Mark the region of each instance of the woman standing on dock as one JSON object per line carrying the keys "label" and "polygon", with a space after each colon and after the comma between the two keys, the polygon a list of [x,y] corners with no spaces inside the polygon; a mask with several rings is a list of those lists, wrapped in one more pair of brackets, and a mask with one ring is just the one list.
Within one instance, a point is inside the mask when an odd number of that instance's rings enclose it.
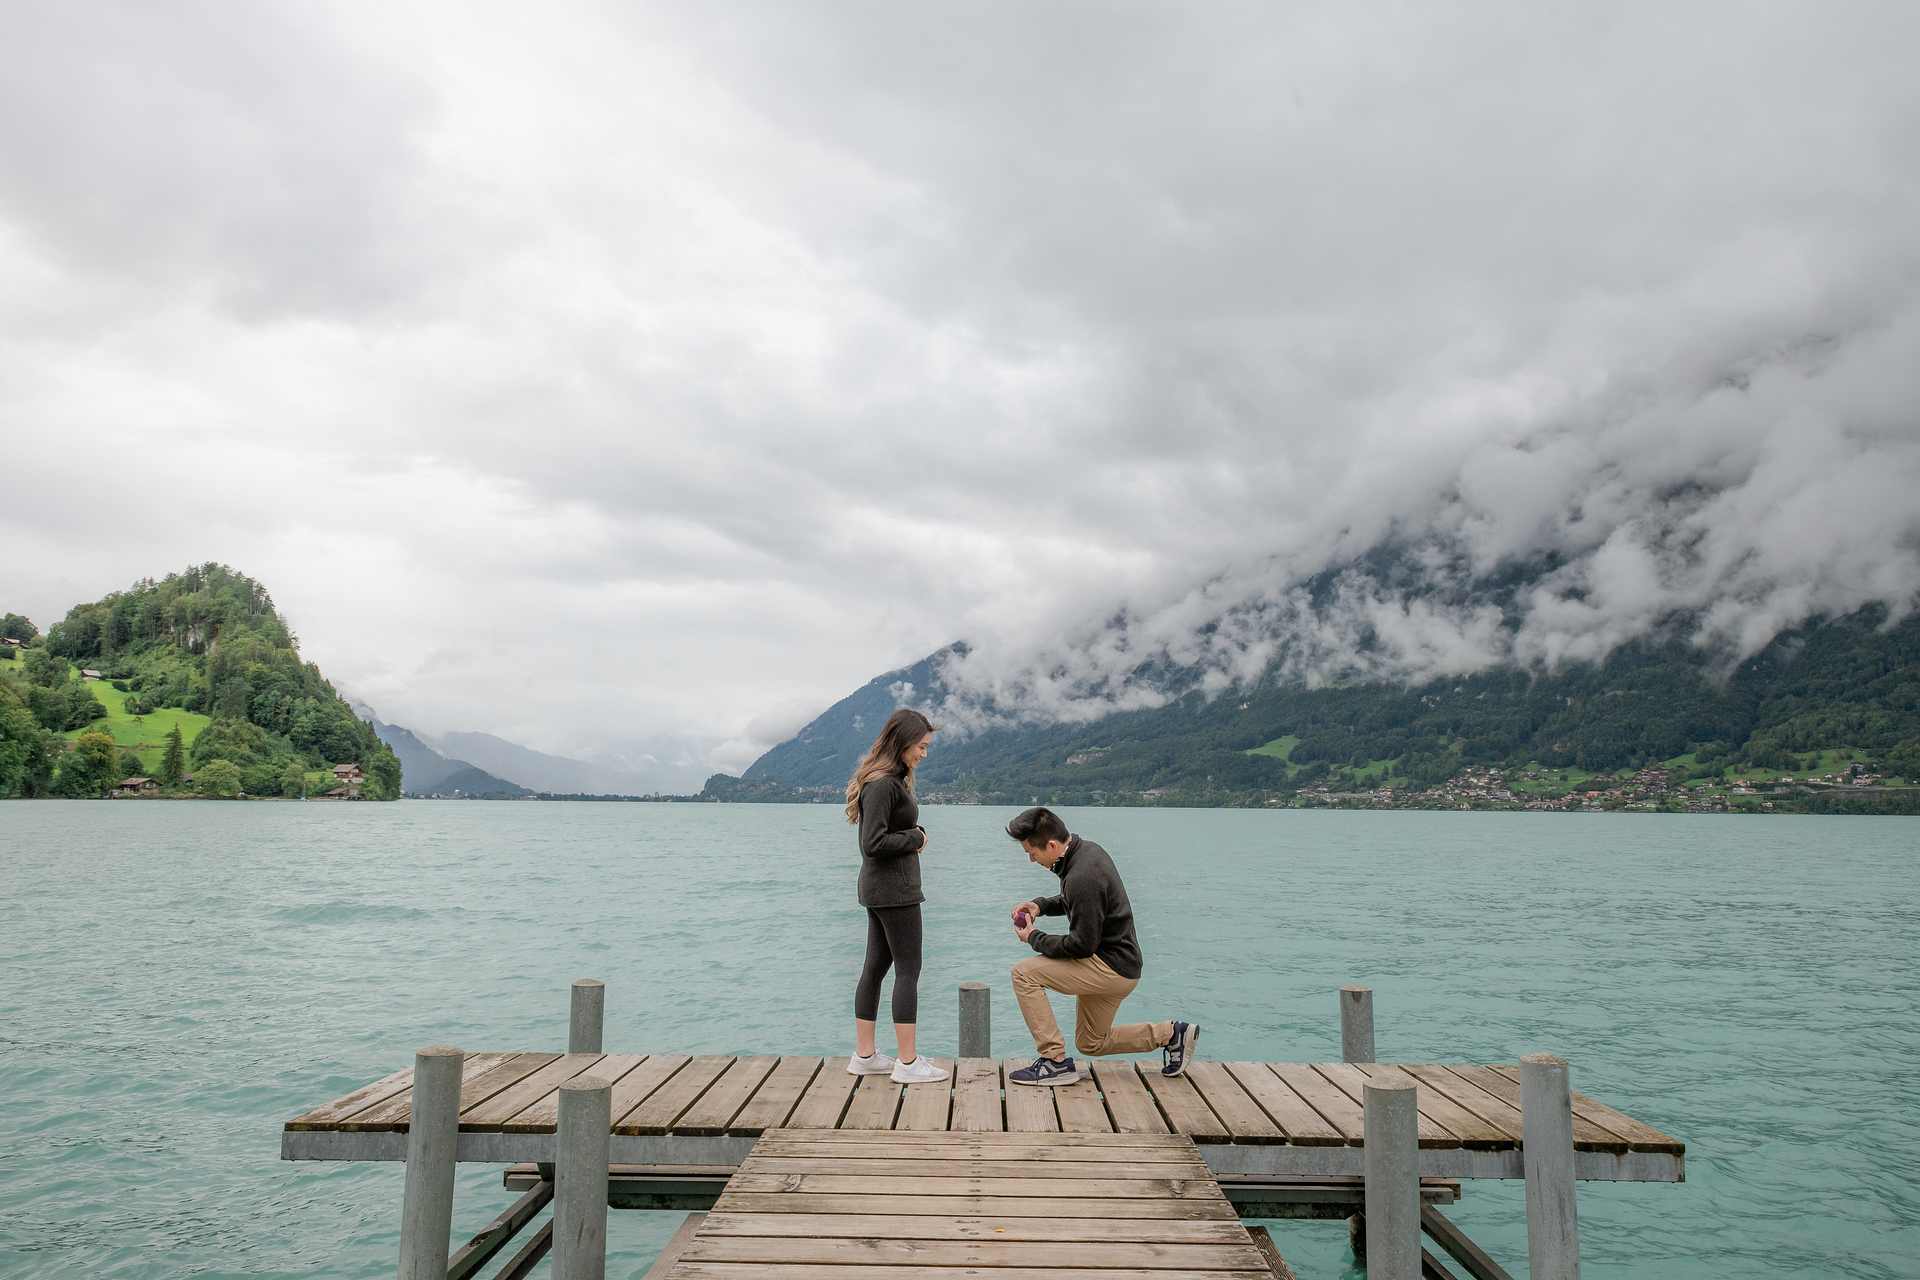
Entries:
{"label": "woman standing on dock", "polygon": [[[908,1084],[942,1081],[949,1074],[916,1055],[917,987],[922,955],[920,855],[926,847],[926,832],[918,824],[918,807],[914,797],[914,771],[927,754],[935,728],[924,714],[905,708],[894,711],[853,773],[846,790],[847,821],[858,826],[861,861],[857,895],[868,916],[867,955],[855,989],[856,1051],[846,1068],[854,1075],[890,1074],[893,1081]],[[880,983],[890,968],[895,972],[891,1004],[899,1060],[877,1052],[876,1031]]]}

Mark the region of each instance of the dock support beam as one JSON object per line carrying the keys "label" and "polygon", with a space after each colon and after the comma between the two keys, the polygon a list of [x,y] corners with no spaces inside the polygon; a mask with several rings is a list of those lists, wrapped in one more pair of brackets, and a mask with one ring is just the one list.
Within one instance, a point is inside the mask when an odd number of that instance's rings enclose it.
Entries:
{"label": "dock support beam", "polygon": [[990,989],[984,982],[968,981],[959,985],[959,1017],[958,1056],[962,1058],[988,1058],[992,1056],[991,1044]]}
{"label": "dock support beam", "polygon": [[1373,994],[1371,988],[1359,986],[1344,986],[1339,992],[1342,1060],[1346,1062],[1365,1063],[1376,1062],[1373,1015]]}
{"label": "dock support beam", "polygon": [[577,979],[572,983],[568,1052],[573,1053],[598,1053],[603,1051],[604,1009],[605,986],[602,981],[594,979]]}
{"label": "dock support beam", "polygon": [[1368,1280],[1420,1280],[1422,1261],[1416,1089],[1410,1085],[1384,1086],[1369,1083],[1364,1086],[1365,1251]]}
{"label": "dock support beam", "polygon": [[611,1084],[588,1075],[558,1086],[558,1125],[553,1243],[553,1274],[556,1280],[605,1280],[611,1116],[610,1109]]}
{"label": "dock support beam", "polygon": [[[1372,1010],[1372,992],[1370,988],[1350,985],[1340,989],[1337,997],[1340,1016],[1342,1060],[1348,1062],[1375,1062]],[[1356,1258],[1366,1257],[1365,1216],[1357,1213],[1347,1220],[1350,1247]]]}
{"label": "dock support beam", "polygon": [[412,1087],[398,1272],[399,1280],[446,1280],[450,1245],[459,1103],[464,1053],[451,1046],[433,1046],[417,1051]]}
{"label": "dock support beam", "polygon": [[1535,1280],[1579,1280],[1579,1267],[1571,1105],[1567,1063],[1549,1054],[1527,1054],[1520,1059],[1525,1196],[1530,1276]]}

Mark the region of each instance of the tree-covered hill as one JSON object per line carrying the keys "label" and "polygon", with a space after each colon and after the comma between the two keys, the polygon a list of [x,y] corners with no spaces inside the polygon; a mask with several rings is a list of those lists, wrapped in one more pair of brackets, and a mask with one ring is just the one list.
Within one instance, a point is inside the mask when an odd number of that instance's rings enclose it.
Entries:
{"label": "tree-covered hill", "polygon": [[[1012,724],[972,736],[944,735],[920,773],[929,795],[1003,802],[1231,804],[1288,802],[1288,798],[1390,786],[1408,794],[1437,788],[1473,769],[1533,769],[1567,787],[1592,775],[1625,775],[1655,765],[1684,783],[1714,780],[1730,785],[1758,775],[1861,767],[1885,778],[1920,779],[1920,617],[1889,626],[1885,611],[1873,609],[1788,632],[1729,673],[1676,636],[1656,637],[1617,650],[1603,663],[1541,673],[1504,669],[1410,686],[1359,682],[1311,688],[1272,671],[1257,683],[1208,697],[1196,690],[1154,709],[1122,712],[1085,724]],[[938,712],[946,694],[936,654],[920,664],[880,676],[762,757],[739,779],[716,775],[705,794],[724,799],[820,798],[836,794],[889,711],[902,702]]]}
{"label": "tree-covered hill", "polygon": [[[335,787],[334,766],[357,764],[365,777],[347,785],[361,799],[394,799],[400,794],[401,766],[392,752],[343,700],[314,664],[301,660],[295,639],[262,585],[224,565],[209,563],[74,607],[62,621],[0,655],[0,796],[100,796],[129,774],[153,776],[171,793],[265,796],[323,793]],[[18,615],[7,615],[2,633]]]}

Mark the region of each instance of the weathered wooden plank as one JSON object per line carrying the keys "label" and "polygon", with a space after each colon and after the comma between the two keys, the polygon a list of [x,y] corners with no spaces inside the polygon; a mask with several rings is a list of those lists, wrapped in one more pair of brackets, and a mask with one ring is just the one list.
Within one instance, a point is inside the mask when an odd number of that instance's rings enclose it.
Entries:
{"label": "weathered wooden plank", "polygon": [[1273,1063],[1265,1066],[1304,1101],[1324,1120],[1338,1132],[1348,1145],[1362,1145],[1364,1138],[1363,1107],[1307,1064]]}
{"label": "weathered wooden plank", "polygon": [[727,1133],[738,1135],[755,1135],[780,1125],[791,1115],[801,1096],[823,1066],[825,1059],[810,1057],[789,1057],[781,1059],[776,1067],[732,1121]]}
{"label": "weathered wooden plank", "polygon": [[702,1231],[710,1215],[705,1212],[694,1212],[688,1214],[641,1280],[664,1280],[693,1243],[698,1233]]}
{"label": "weathered wooden plank", "polygon": [[[872,1159],[825,1157],[790,1157],[753,1152],[742,1164],[738,1172],[760,1174],[832,1173],[881,1177],[908,1176],[939,1177],[1032,1177],[1038,1163],[1010,1152],[1003,1158],[982,1157],[966,1161],[936,1159]],[[1132,1179],[1166,1179],[1173,1176],[1204,1177],[1204,1161],[1197,1167],[1167,1163],[1102,1160],[1059,1160],[1045,1163],[1046,1177]]]}
{"label": "weathered wooden plank", "polygon": [[817,1174],[759,1174],[742,1171],[729,1180],[728,1191],[904,1196],[1063,1197],[1073,1199],[1224,1199],[1224,1194],[1210,1178],[1082,1179],[1041,1177],[979,1177],[963,1175],[938,1177]]}
{"label": "weathered wooden plank", "polygon": [[623,1120],[691,1062],[691,1058],[684,1055],[651,1055],[638,1067],[622,1076],[614,1083],[610,1096],[610,1114],[615,1132]]}
{"label": "weathered wooden plank", "polygon": [[1269,1229],[1264,1226],[1257,1226],[1247,1229],[1254,1245],[1264,1259],[1271,1280],[1297,1280],[1297,1276],[1281,1255],[1277,1246],[1272,1240]]}
{"label": "weathered wooden plank", "polygon": [[1058,1217],[1195,1220],[1200,1219],[1239,1221],[1237,1213],[1225,1199],[1152,1199],[1057,1197],[1000,1197],[966,1194],[942,1195],[887,1195],[748,1191],[729,1189],[718,1198],[714,1212],[760,1213],[863,1214],[974,1217],[1009,1217],[1051,1219]]}
{"label": "weathered wooden plank", "polygon": [[871,1075],[859,1078],[850,1103],[839,1125],[844,1129],[891,1130],[900,1105],[903,1086],[894,1082],[886,1075]]}
{"label": "weathered wooden plank", "polygon": [[[412,1097],[410,1088],[360,1112],[333,1126],[341,1131],[356,1132],[398,1131],[407,1129],[410,1121]],[[494,1079],[496,1070],[518,1056],[507,1053],[476,1053],[465,1056],[462,1063],[462,1091],[464,1096],[469,1084]]]}
{"label": "weathered wooden plank", "polygon": [[727,1133],[735,1116],[772,1072],[778,1060],[771,1056],[752,1056],[735,1059],[719,1078],[674,1124],[674,1132],[692,1135]]}
{"label": "weathered wooden plank", "polygon": [[554,1186],[550,1181],[540,1181],[477,1233],[448,1259],[446,1280],[467,1280],[478,1273],[554,1198]]}
{"label": "weathered wooden plank", "polygon": [[[1039,1087],[1026,1087],[1007,1083],[1004,1096],[1008,1132],[1045,1133],[1059,1132],[1061,1124],[1056,1112],[1054,1095],[1062,1089]],[[1010,1059],[1003,1062],[1003,1071],[1010,1072],[1025,1066],[1025,1062]]]}
{"label": "weathered wooden plank", "polygon": [[895,1268],[956,1267],[1053,1271],[1066,1268],[1186,1268],[1197,1271],[1248,1270],[1265,1267],[1265,1261],[1248,1240],[1235,1244],[1120,1242],[955,1241],[878,1239],[853,1236],[821,1239],[712,1236],[702,1233],[682,1256],[686,1261],[758,1263],[773,1267],[783,1264],[833,1264]]}
{"label": "weathered wooden plank", "polygon": [[470,1077],[463,1075],[459,1101],[460,1112],[464,1113],[561,1057],[558,1053],[521,1053],[506,1056],[492,1067]]}
{"label": "weathered wooden plank", "polygon": [[952,1104],[954,1064],[950,1059],[933,1060],[933,1064],[949,1073],[948,1078],[940,1081],[906,1086],[900,1108],[894,1123],[894,1129],[905,1131],[942,1132],[947,1131]]}
{"label": "weathered wooden plank", "polygon": [[[1344,1092],[1364,1110],[1365,1090],[1368,1078],[1354,1063],[1322,1063],[1313,1065],[1316,1070]],[[1418,1147],[1422,1149],[1449,1149],[1461,1147],[1461,1140],[1444,1126],[1418,1110],[1416,1105],[1415,1119]]]}
{"label": "weathered wooden plank", "polygon": [[954,1081],[955,1086],[950,1123],[952,1130],[964,1132],[995,1132],[1004,1130],[999,1061],[980,1057],[958,1059]]}
{"label": "weathered wooden plank", "polygon": [[[1520,1088],[1517,1080],[1489,1067],[1467,1064],[1445,1064],[1445,1070],[1502,1100],[1517,1111],[1522,1111]],[[1572,1117],[1575,1150],[1625,1152],[1630,1148],[1627,1140],[1576,1113]]]}
{"label": "weathered wooden plank", "polygon": [[[1631,1150],[1684,1154],[1685,1143],[1588,1096],[1575,1091],[1571,1095],[1574,1114],[1627,1141]],[[1490,1069],[1518,1083],[1518,1067],[1497,1065]]]}
{"label": "weathered wooden plank", "polygon": [[1430,1205],[1423,1205],[1421,1215],[1423,1230],[1477,1280],[1512,1280],[1511,1275],[1488,1255],[1449,1219]]}
{"label": "weathered wooden plank", "polygon": [[411,1088],[413,1069],[409,1066],[293,1118],[286,1123],[285,1129],[297,1131],[321,1131],[333,1129],[342,1121],[355,1114]]}
{"label": "weathered wooden plank", "polygon": [[728,1055],[704,1055],[693,1059],[614,1126],[614,1132],[623,1135],[665,1134],[672,1131],[675,1124],[735,1060]]}
{"label": "weathered wooden plank", "polygon": [[1250,1062],[1230,1062],[1222,1065],[1274,1122],[1293,1146],[1340,1146],[1349,1143],[1347,1136],[1320,1113],[1284,1079],[1277,1075],[1267,1064]]}
{"label": "weathered wooden plank", "polygon": [[1114,1123],[1115,1131],[1122,1133],[1169,1133],[1169,1128],[1132,1062],[1098,1062],[1093,1065],[1094,1074]]}
{"label": "weathered wooden plank", "polygon": [[[773,1269],[762,1263],[693,1262],[682,1260],[669,1275],[669,1280],[877,1280],[872,1265],[792,1264]],[[1153,1269],[1126,1268],[1122,1269],[1098,1268],[1073,1271],[1071,1280],[1272,1280],[1264,1265],[1260,1270],[1196,1270],[1185,1268]],[[917,1267],[907,1274],[914,1280],[979,1280],[983,1273],[976,1267]]]}
{"label": "weathered wooden plank", "polygon": [[1197,1142],[1226,1142],[1230,1136],[1228,1128],[1208,1105],[1192,1081],[1183,1076],[1167,1077],[1149,1064],[1139,1074],[1157,1101],[1173,1132],[1185,1135]]}
{"label": "weathered wooden plank", "polygon": [[1020,1086],[1009,1086],[1009,1092],[1038,1092],[1050,1095],[1058,1114],[1063,1135],[1105,1135],[1113,1133],[1113,1122],[1096,1083],[1090,1079],[1083,1079],[1073,1085],[1031,1089]]}
{"label": "weathered wooden plank", "polygon": [[[556,1088],[500,1124],[500,1131],[512,1133],[541,1133],[557,1131],[559,1094]],[[646,1062],[646,1055],[636,1054],[604,1055],[585,1075],[605,1080],[615,1085]]]}
{"label": "weathered wooden plank", "polygon": [[926,1240],[989,1240],[1067,1242],[1086,1240],[1232,1244],[1244,1239],[1242,1225],[1226,1219],[1111,1218],[903,1215],[871,1213],[839,1214],[791,1213],[713,1213],[708,1215],[703,1234],[757,1237],[811,1237],[860,1236],[881,1239]]}
{"label": "weathered wooden plank", "polygon": [[840,1143],[867,1142],[892,1150],[903,1142],[964,1148],[985,1145],[1001,1147],[1011,1144],[1020,1144],[1043,1149],[1066,1147],[1115,1147],[1169,1150],[1192,1153],[1192,1143],[1185,1137],[1164,1132],[1132,1134],[1109,1133],[1015,1134],[950,1130],[946,1133],[916,1133],[908,1140],[896,1134],[854,1130],[828,1130],[791,1124],[786,1128],[770,1131],[762,1139],[763,1143],[827,1142]]}
{"label": "weathered wooden plank", "polygon": [[1456,1104],[1476,1115],[1501,1134],[1505,1147],[1519,1147],[1523,1140],[1523,1123],[1519,1109],[1456,1075],[1443,1066],[1427,1064],[1409,1064],[1402,1068],[1425,1088],[1445,1095]]}
{"label": "weathered wooden plank", "polygon": [[1355,1064],[1356,1068],[1370,1080],[1383,1085],[1410,1085],[1416,1088],[1416,1104],[1418,1112],[1454,1135],[1462,1146],[1472,1149],[1509,1149],[1513,1144],[1501,1129],[1455,1101],[1445,1093],[1425,1084],[1399,1067],[1382,1064]]}
{"label": "weathered wooden plank", "polygon": [[788,1129],[831,1130],[837,1126],[860,1078],[840,1068],[833,1059],[829,1059],[806,1089],[795,1108],[781,1127]]}
{"label": "weathered wooden plank", "polygon": [[495,1280],[528,1280],[537,1266],[552,1249],[554,1222],[550,1217],[496,1275]]}
{"label": "weathered wooden plank", "polygon": [[[937,1159],[956,1164],[982,1158],[1015,1158],[1030,1162],[1047,1163],[1084,1161],[1109,1152],[1128,1161],[1189,1168],[1205,1168],[1204,1159],[1191,1147],[1090,1147],[1078,1145],[1042,1145],[1039,1141],[987,1145],[922,1142],[923,1133],[902,1134],[897,1144],[820,1142],[762,1143],[755,1146],[752,1158],[853,1158],[879,1161]],[[1007,1134],[1006,1138],[1041,1138],[1037,1135]]]}
{"label": "weathered wooden plank", "polygon": [[505,1121],[556,1089],[562,1083],[588,1070],[604,1056],[598,1053],[565,1054],[462,1113],[459,1127],[464,1131],[485,1131],[498,1129]]}
{"label": "weathered wooden plank", "polygon": [[[1282,1131],[1236,1079],[1223,1063],[1203,1060],[1189,1063],[1185,1076],[1221,1121],[1236,1142],[1257,1143],[1277,1143],[1286,1140]],[[1278,1087],[1278,1081],[1269,1074],[1268,1079]]]}

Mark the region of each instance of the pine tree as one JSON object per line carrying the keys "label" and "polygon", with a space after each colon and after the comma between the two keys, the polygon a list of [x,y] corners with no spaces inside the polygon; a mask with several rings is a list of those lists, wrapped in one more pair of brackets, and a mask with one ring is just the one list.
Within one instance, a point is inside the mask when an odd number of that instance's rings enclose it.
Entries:
{"label": "pine tree", "polygon": [[166,750],[161,769],[161,781],[169,786],[178,784],[184,771],[184,746],[180,729],[177,723],[168,734]]}

